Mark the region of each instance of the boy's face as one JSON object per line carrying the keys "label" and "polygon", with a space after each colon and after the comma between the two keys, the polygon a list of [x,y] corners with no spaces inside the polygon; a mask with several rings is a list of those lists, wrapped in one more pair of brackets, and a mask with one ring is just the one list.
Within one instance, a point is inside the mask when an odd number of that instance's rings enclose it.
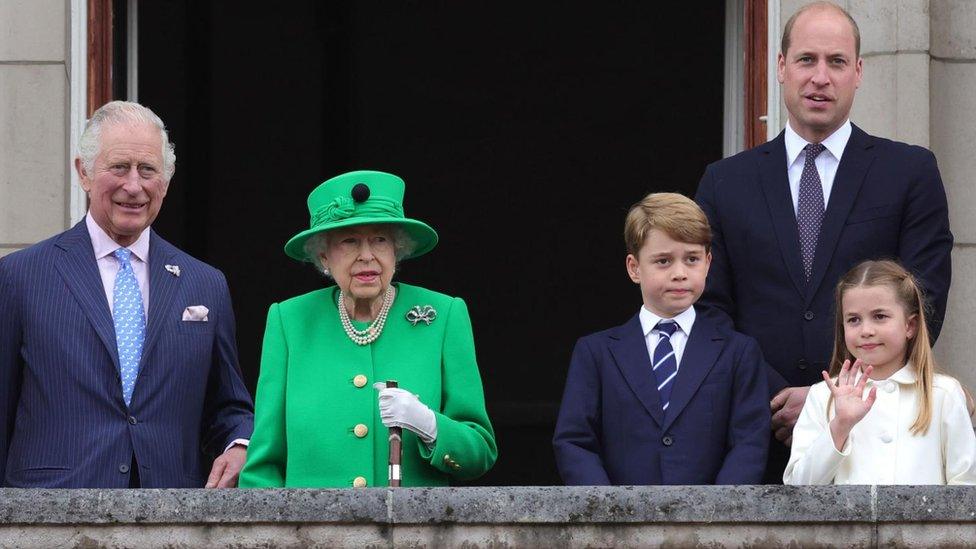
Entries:
{"label": "boy's face", "polygon": [[673,239],[666,233],[658,229],[651,229],[637,257],[629,253],[626,260],[628,273],[633,281],[640,285],[644,306],[653,313],[665,318],[671,318],[681,313],[695,303],[703,291],[711,257],[706,251],[704,245],[681,242]]}

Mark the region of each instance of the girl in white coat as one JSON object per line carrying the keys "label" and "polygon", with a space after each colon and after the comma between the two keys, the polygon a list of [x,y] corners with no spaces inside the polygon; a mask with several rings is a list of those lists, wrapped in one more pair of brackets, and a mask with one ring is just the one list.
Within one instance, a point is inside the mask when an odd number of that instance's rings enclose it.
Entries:
{"label": "girl in white coat", "polygon": [[924,299],[916,281],[904,268],[894,261],[867,261],[856,266],[840,280],[836,292],[835,345],[829,373],[823,371],[824,382],[812,386],[793,433],[791,456],[783,477],[786,484],[976,484],[976,441],[963,388],[955,378],[936,373],[925,318]]}

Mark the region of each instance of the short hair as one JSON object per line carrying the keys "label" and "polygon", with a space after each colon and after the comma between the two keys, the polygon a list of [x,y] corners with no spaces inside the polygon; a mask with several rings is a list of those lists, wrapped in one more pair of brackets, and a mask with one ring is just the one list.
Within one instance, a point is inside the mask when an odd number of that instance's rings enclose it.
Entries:
{"label": "short hair", "polygon": [[106,124],[118,125],[135,124],[145,124],[159,129],[162,145],[161,155],[163,160],[162,170],[164,179],[168,183],[175,172],[176,157],[175,152],[175,146],[169,142],[168,133],[161,119],[150,109],[138,103],[123,101],[113,101],[104,105],[94,112],[87,122],[79,141],[79,148],[78,155],[86,172],[90,175],[94,168],[94,162],[101,150],[100,135],[103,128]]}
{"label": "short hair", "polygon": [[[303,248],[307,259],[320,273],[329,278],[333,277],[323,267],[317,256],[326,252],[329,245],[329,231],[322,231],[311,236],[305,242]],[[394,244],[396,262],[413,254],[417,248],[417,244],[403,228],[395,224],[383,224],[388,227]]]}
{"label": "short hair", "polygon": [[861,39],[858,25],[848,11],[834,3],[824,0],[819,0],[805,5],[795,12],[787,21],[785,25],[781,41],[781,54],[785,56],[789,48],[791,41],[791,33],[796,20],[801,14],[814,9],[833,9],[844,15],[851,25],[855,43],[856,58],[860,58],[860,43]]}
{"label": "short hair", "polygon": [[636,256],[643,245],[649,232],[653,229],[661,230],[673,239],[684,243],[704,245],[706,252],[710,250],[712,234],[707,216],[694,201],[678,193],[651,193],[630,208],[625,221],[624,238],[628,253]]}

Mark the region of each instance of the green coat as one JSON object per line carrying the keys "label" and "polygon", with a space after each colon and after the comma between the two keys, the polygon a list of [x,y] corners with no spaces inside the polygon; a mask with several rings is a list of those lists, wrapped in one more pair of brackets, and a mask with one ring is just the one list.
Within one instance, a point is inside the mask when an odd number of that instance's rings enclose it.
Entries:
{"label": "green coat", "polygon": [[[260,375],[256,394],[255,427],[240,480],[240,487],[349,487],[355,485],[386,487],[388,476],[388,430],[380,421],[377,390],[371,386],[375,381],[396,380],[401,388],[414,393],[436,413],[437,438],[432,449],[407,430],[403,429],[402,486],[442,486],[451,478],[470,479],[482,475],[494,464],[497,454],[493,430],[487,416],[468,312],[464,300],[397,282],[397,294],[380,337],[370,345],[358,346],[343,331],[337,309],[338,289],[334,286],[299,296],[270,307],[264,339]],[[432,305],[438,317],[428,325],[422,321],[413,326],[405,316],[416,305]]]}

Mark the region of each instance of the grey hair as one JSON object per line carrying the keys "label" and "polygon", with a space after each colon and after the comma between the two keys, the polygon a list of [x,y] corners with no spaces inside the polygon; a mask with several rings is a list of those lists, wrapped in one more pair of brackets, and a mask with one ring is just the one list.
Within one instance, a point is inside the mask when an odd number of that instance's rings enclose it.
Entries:
{"label": "grey hair", "polygon": [[175,172],[176,157],[175,152],[175,146],[169,142],[168,133],[161,119],[151,109],[135,102],[119,101],[112,101],[97,109],[88,121],[79,140],[78,155],[87,174],[92,174],[94,167],[94,162],[101,149],[100,135],[103,128],[106,124],[116,125],[135,124],[144,124],[154,126],[159,130],[162,143],[163,173],[164,180],[168,183]]}
{"label": "grey hair", "polygon": [[[307,260],[311,262],[319,272],[328,278],[332,278],[331,274],[322,265],[318,258],[327,251],[329,243],[329,235],[331,231],[324,231],[313,235],[308,238],[303,247]],[[417,244],[403,228],[397,225],[390,225],[391,235],[394,241],[395,255],[398,264],[401,259],[411,255],[417,250]]]}

